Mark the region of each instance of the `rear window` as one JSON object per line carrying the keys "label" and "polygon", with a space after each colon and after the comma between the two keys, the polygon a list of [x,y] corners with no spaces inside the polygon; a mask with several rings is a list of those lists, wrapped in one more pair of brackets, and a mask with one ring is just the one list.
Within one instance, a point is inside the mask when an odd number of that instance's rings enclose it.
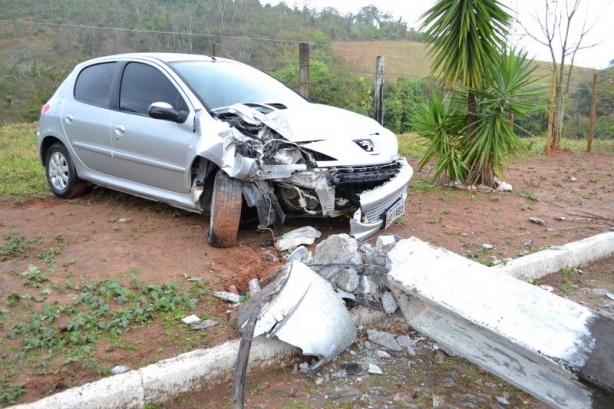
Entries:
{"label": "rear window", "polygon": [[109,106],[111,85],[115,71],[117,66],[117,62],[110,62],[93,65],[85,68],[80,72],[75,85],[74,94],[74,98],[79,101],[89,104],[101,107],[108,108]]}

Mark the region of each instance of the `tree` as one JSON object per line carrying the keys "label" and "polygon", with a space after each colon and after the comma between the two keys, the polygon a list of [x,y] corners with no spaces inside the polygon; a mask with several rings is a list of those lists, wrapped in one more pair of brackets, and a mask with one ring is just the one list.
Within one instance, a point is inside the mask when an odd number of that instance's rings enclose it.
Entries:
{"label": "tree", "polygon": [[[484,74],[498,63],[499,55],[504,46],[504,35],[508,30],[511,17],[497,0],[440,0],[422,16],[424,20],[421,27],[424,31],[424,38],[431,46],[428,55],[434,57],[432,71],[449,87],[455,87],[459,82],[467,91],[467,132],[470,139],[475,138],[477,134],[478,109],[474,90],[482,89]],[[472,182],[494,184],[492,163],[469,171],[469,177]]]}
{"label": "tree", "polygon": [[551,58],[552,70],[557,72],[555,87],[555,109],[553,133],[551,143],[551,148],[560,150],[565,110],[565,97],[569,92],[570,80],[574,65],[577,52],[583,49],[594,47],[597,43],[583,44],[586,37],[597,21],[589,22],[586,13],[583,20],[575,17],[582,12],[581,7],[582,0],[543,0],[543,9],[539,13],[536,5],[532,16],[539,27],[539,33],[522,24],[521,25],[524,31],[529,37],[548,48]]}
{"label": "tree", "polygon": [[[489,186],[494,186],[494,176],[503,177],[503,165],[507,159],[523,151],[525,147],[513,130],[512,117],[523,119],[536,108],[534,101],[541,91],[529,86],[537,80],[530,78],[537,66],[526,62],[526,53],[512,50],[503,54],[496,64],[489,67],[484,73],[481,88],[472,89],[476,99],[476,130],[474,134],[468,134],[467,118],[469,114],[467,107],[468,92],[463,86],[455,88],[446,102],[435,96],[418,111],[412,120],[416,132],[430,141],[425,154],[418,165],[419,169],[423,168],[430,160],[436,157],[435,170],[435,179],[442,175],[449,180],[460,180],[470,184],[479,183]],[[475,179],[480,174],[481,180]]]}

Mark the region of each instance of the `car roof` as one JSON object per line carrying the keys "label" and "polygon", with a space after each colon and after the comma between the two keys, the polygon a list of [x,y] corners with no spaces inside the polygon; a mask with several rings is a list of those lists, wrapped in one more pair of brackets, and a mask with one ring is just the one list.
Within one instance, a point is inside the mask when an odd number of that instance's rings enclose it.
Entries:
{"label": "car roof", "polygon": [[170,63],[180,61],[201,61],[210,62],[214,61],[235,62],[235,61],[228,59],[197,54],[175,53],[125,53],[123,54],[110,55],[96,58],[82,62],[80,65],[89,65],[94,63],[98,63],[110,61],[124,60],[131,60]]}

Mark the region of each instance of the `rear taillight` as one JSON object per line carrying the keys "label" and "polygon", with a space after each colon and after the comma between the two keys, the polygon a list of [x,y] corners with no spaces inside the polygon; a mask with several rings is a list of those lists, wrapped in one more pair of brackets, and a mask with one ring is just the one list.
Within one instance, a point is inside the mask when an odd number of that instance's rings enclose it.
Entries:
{"label": "rear taillight", "polygon": [[51,107],[47,104],[44,104],[41,109],[40,116],[43,116],[50,108]]}

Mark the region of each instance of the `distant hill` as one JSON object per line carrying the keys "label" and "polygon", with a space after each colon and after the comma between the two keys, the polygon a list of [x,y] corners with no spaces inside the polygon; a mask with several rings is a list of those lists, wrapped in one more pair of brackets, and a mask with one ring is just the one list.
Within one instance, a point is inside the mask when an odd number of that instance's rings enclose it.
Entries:
{"label": "distant hill", "polygon": [[[377,56],[381,55],[385,56],[385,77],[387,81],[394,81],[399,77],[424,78],[430,75],[432,59],[427,57],[428,44],[409,41],[336,41],[331,44],[337,57],[341,57],[352,63],[356,72],[369,77],[374,76],[376,60]],[[596,71],[592,68],[574,67],[570,86],[572,91],[582,84],[590,83],[592,76]],[[551,62],[537,61],[538,67],[535,74],[544,78],[539,82],[546,86],[550,85]]]}

